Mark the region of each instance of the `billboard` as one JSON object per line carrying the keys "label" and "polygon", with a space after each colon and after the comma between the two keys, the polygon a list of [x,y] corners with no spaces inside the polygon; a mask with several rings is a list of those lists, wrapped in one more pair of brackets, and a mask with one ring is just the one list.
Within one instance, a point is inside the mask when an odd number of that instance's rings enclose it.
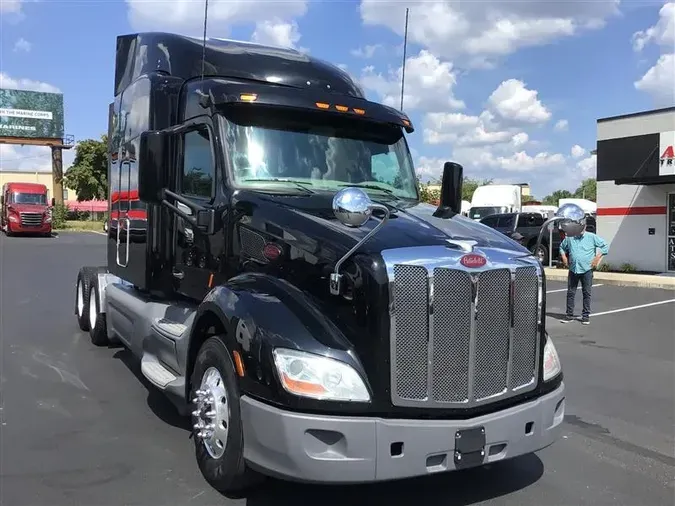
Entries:
{"label": "billboard", "polygon": [[64,138],[64,114],[63,95],[59,93],[51,93],[10,89],[0,89],[0,137],[60,138]]}

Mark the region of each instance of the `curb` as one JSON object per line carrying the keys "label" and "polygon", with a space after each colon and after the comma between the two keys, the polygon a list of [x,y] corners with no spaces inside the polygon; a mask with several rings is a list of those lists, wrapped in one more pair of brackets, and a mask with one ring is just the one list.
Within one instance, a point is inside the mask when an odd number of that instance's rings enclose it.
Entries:
{"label": "curb", "polygon": [[[602,282],[602,284],[609,285],[631,287],[655,288],[675,291],[675,277],[669,277],[654,275],[631,274],[600,272],[595,271],[593,276],[594,282]],[[568,276],[568,271],[565,269],[545,268],[546,280],[566,281]]]}

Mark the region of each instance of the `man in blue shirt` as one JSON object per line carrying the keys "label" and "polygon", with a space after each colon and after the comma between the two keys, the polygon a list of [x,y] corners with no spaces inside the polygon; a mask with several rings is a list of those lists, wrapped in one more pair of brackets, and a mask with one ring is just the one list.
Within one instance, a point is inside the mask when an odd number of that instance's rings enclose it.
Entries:
{"label": "man in blue shirt", "polygon": [[573,320],[573,315],[577,286],[581,281],[583,299],[582,324],[588,325],[590,321],[591,289],[593,281],[593,271],[599,264],[603,256],[608,254],[609,248],[605,241],[595,234],[584,230],[581,235],[574,237],[565,237],[560,246],[560,259],[565,267],[569,267],[566,312],[566,317],[561,321],[565,323]]}

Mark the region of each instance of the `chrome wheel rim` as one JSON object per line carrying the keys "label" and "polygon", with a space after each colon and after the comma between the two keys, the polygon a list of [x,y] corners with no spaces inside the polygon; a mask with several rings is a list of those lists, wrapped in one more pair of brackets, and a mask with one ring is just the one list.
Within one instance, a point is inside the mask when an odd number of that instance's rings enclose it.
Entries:
{"label": "chrome wheel rim", "polygon": [[77,306],[78,316],[81,317],[83,313],[84,306],[83,295],[83,289],[81,281],[78,280],[77,285]]}
{"label": "chrome wheel rim", "polygon": [[211,367],[204,372],[200,387],[196,392],[192,401],[197,407],[192,413],[195,437],[203,443],[210,456],[215,459],[221,458],[225,452],[229,430],[230,416],[229,401],[223,379],[217,368]]}
{"label": "chrome wheel rim", "polygon": [[90,327],[92,330],[96,327],[97,313],[98,313],[95,293],[93,288],[90,292],[89,307],[89,319]]}

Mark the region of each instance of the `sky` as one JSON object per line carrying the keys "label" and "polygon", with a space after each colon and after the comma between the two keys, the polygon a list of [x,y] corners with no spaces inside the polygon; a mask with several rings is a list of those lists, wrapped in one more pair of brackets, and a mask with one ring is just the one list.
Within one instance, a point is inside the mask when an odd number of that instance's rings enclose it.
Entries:
{"label": "sky", "polygon": [[[438,179],[445,161],[461,162],[467,176],[504,183],[530,183],[534,195],[541,197],[559,188],[573,191],[582,179],[595,176],[596,119],[675,105],[675,3],[646,0],[563,0],[397,1],[375,0],[209,0],[208,35],[292,47],[341,66],[366,90],[367,98],[399,108],[406,6],[410,8],[403,108],[413,122],[416,131],[407,137],[418,173],[424,181]],[[202,36],[204,0],[0,0],[0,87],[64,93],[65,132],[80,140],[99,137],[107,131],[108,105],[113,99],[115,37],[120,34],[156,30]],[[49,148],[21,147],[0,144],[0,170],[50,170]],[[73,161],[74,150],[64,152],[64,169]]]}

